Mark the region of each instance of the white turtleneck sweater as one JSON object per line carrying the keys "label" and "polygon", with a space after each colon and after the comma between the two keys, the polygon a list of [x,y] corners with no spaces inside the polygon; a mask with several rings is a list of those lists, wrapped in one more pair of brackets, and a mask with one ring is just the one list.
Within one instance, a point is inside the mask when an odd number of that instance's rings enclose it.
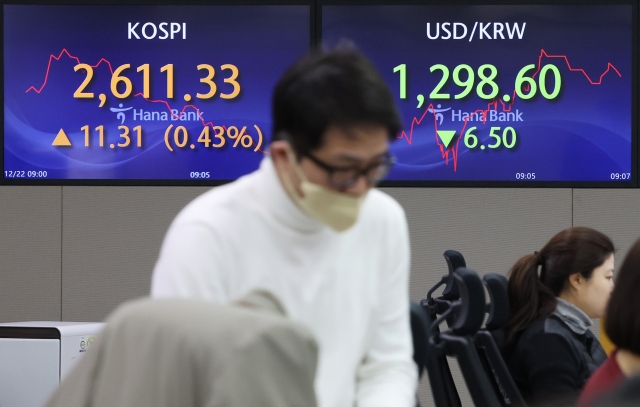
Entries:
{"label": "white turtleneck sweater", "polygon": [[153,297],[174,297],[195,298],[225,303],[241,297],[256,288],[268,289],[281,300],[289,317],[306,325],[313,332],[319,345],[319,360],[315,386],[319,407],[411,407],[415,405],[417,370],[413,362],[408,304],[409,244],[405,215],[399,204],[380,190],[371,190],[364,201],[357,223],[346,232],[338,233],[305,215],[284,191],[271,160],[265,157],[259,170],[227,185],[215,188],[197,198],[181,211],[168,230],[153,274],[151,293]]}

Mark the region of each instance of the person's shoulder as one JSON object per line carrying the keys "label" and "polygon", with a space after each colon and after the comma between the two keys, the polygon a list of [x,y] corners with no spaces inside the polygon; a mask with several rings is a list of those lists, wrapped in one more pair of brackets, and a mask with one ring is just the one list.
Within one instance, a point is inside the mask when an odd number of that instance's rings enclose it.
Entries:
{"label": "person's shoulder", "polygon": [[541,318],[534,321],[530,324],[519,334],[517,342],[518,347],[522,347],[539,335],[544,334],[545,328],[545,323],[547,318]]}
{"label": "person's shoulder", "polygon": [[614,352],[591,376],[583,388],[578,405],[583,406],[591,405],[593,401],[609,393],[620,383],[624,380],[624,376],[617,363]]}
{"label": "person's shoulder", "polygon": [[389,222],[405,222],[406,220],[404,209],[393,197],[378,189],[372,189],[365,200],[363,207],[363,212],[372,219],[383,220]]}
{"label": "person's shoulder", "polygon": [[630,379],[623,380],[621,384],[615,388],[613,392],[607,396],[597,400],[593,405],[593,407],[607,407],[614,406],[618,407],[637,406],[640,399],[640,376],[636,376]]}
{"label": "person's shoulder", "polygon": [[518,344],[524,347],[535,345],[536,347],[542,343],[562,343],[571,344],[571,330],[559,320],[551,315],[547,317],[538,319],[531,323],[524,331],[520,337]]}
{"label": "person's shoulder", "polygon": [[252,198],[253,190],[252,186],[255,182],[256,173],[250,174],[230,183],[221,186],[215,187],[197,197],[182,209],[174,221],[175,224],[202,223],[206,224],[232,218],[236,216],[241,216],[256,200]]}
{"label": "person's shoulder", "polygon": [[543,319],[544,322],[543,327],[545,333],[556,334],[566,336],[571,335],[571,331],[569,327],[562,321],[554,315],[551,315]]}
{"label": "person's shoulder", "polygon": [[551,335],[555,335],[563,338],[567,342],[576,350],[585,348],[585,337],[591,336],[595,338],[592,332],[589,330],[582,334],[576,333],[563,321],[558,317],[552,314],[548,317],[545,320],[543,328],[545,333]]}
{"label": "person's shoulder", "polygon": [[569,337],[569,333],[562,331],[562,328],[557,329],[556,324],[552,317],[547,317],[536,320],[525,329],[519,337],[515,347],[510,356],[510,364],[513,366],[521,366],[528,371],[534,367],[547,366],[550,364],[557,366],[563,366],[570,370],[574,370],[580,360],[579,353]]}

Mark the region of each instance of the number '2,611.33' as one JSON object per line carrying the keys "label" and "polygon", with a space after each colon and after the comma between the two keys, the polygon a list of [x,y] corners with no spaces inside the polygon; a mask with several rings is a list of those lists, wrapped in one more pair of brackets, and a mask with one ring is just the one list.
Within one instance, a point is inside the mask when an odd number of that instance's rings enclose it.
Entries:
{"label": "number '2,611.33'", "polygon": [[[131,80],[122,74],[124,71],[132,67],[130,64],[124,64],[115,69],[112,76],[110,88],[113,95],[117,98],[123,99],[129,97],[133,91],[133,86]],[[196,93],[196,97],[200,99],[208,99],[213,97],[217,91],[217,86],[213,79],[215,75],[215,68],[207,64],[201,64],[197,66],[197,70],[205,70],[207,73],[206,77],[200,79],[200,82],[208,86],[208,93]],[[221,66],[221,70],[229,70],[232,74],[223,81],[229,84],[233,87],[233,92],[228,94],[224,93],[219,94],[220,98],[225,99],[232,99],[240,95],[241,87],[237,79],[239,75],[239,70],[235,65],[229,64],[225,64]],[[94,93],[84,91],[91,81],[93,77],[93,67],[84,63],[80,63],[74,67],[74,71],[84,70],[86,77],[74,93],[74,98],[94,98]],[[137,68],[137,72],[142,72],[143,80],[143,89],[141,95],[147,99],[151,97],[151,70],[149,64],[143,64]],[[160,68],[160,72],[166,73],[166,79],[167,83],[166,96],[169,99],[174,98],[174,64],[168,64]],[[189,101],[191,96],[185,97],[185,100]]]}

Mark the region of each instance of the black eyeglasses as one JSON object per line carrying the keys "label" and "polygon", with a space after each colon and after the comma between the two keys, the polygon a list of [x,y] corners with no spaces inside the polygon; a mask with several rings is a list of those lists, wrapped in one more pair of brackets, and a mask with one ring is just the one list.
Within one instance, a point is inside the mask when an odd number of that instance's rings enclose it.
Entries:
{"label": "black eyeglasses", "polygon": [[365,168],[351,167],[338,167],[332,166],[320,160],[307,152],[301,152],[300,155],[308,158],[315,164],[323,169],[328,173],[330,186],[338,190],[345,190],[355,185],[361,176],[364,176],[368,186],[373,186],[387,175],[391,167],[395,162],[394,157],[388,152],[381,156],[380,161],[375,162]]}

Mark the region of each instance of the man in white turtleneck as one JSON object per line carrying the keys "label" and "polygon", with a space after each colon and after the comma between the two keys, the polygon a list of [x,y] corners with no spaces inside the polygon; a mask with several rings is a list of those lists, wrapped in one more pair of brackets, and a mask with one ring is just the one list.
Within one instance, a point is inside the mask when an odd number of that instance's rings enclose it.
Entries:
{"label": "man in white turtleneck", "polygon": [[293,65],[278,82],[273,95],[273,134],[269,155],[264,158],[258,170],[230,184],[216,188],[197,198],[181,211],[168,230],[153,275],[151,292],[154,297],[176,297],[197,298],[222,303],[233,301],[254,289],[266,289],[281,300],[289,317],[308,326],[320,345],[315,387],[319,407],[414,407],[418,371],[413,363],[408,304],[409,244],[406,220],[402,207],[390,197],[373,187],[387,172],[392,163],[388,148],[402,125],[388,88],[369,61],[353,49],[340,47],[328,52],[315,52]]}

